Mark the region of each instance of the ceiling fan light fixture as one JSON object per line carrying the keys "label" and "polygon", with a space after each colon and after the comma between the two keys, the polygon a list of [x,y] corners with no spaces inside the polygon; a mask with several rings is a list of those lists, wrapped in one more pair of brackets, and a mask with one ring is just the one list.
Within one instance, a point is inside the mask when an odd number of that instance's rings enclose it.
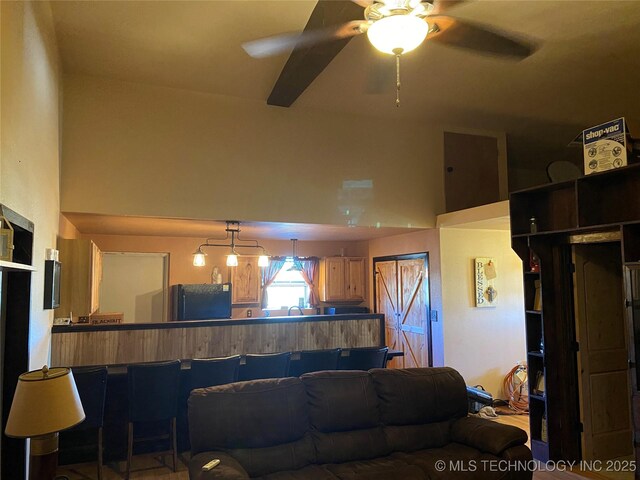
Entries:
{"label": "ceiling fan light fixture", "polygon": [[393,15],[376,21],[368,28],[367,35],[370,42],[375,48],[384,53],[391,54],[397,54],[398,51],[403,54],[415,49],[423,42],[427,35],[429,30],[429,25],[424,20],[419,17],[411,15]]}

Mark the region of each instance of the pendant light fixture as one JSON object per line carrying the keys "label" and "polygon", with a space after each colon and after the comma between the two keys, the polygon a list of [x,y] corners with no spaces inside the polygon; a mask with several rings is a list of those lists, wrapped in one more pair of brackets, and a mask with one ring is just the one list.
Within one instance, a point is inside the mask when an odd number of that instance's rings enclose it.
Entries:
{"label": "pendant light fixture", "polygon": [[[226,257],[226,265],[232,267],[238,266],[238,254],[235,248],[257,248],[262,250],[262,254],[258,257],[258,266],[265,267],[269,265],[269,258],[264,247],[258,244],[257,240],[246,240],[240,238],[240,221],[226,221],[226,227],[225,229],[226,235],[223,239],[209,238],[202,244],[201,244],[193,255],[193,265],[197,267],[201,267],[206,265],[206,254],[203,250],[203,247],[225,247],[230,248],[230,252]],[[230,243],[211,243],[211,241],[224,241],[230,239]]]}
{"label": "pendant light fixture", "polygon": [[297,255],[297,245],[298,239],[291,239],[292,245],[292,253],[293,265],[286,271],[302,271],[302,266],[300,262],[300,258]]}

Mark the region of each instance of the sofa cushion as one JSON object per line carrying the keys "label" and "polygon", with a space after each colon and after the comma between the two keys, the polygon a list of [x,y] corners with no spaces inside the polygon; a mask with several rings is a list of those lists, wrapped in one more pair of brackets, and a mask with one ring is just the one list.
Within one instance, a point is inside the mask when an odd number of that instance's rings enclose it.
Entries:
{"label": "sofa cushion", "polygon": [[344,432],[323,433],[316,430],[312,431],[312,435],[316,449],[317,459],[317,463],[339,463],[354,460],[365,460],[387,455],[391,452],[385,439],[383,431],[380,427],[376,427],[369,429],[363,429]]}
{"label": "sofa cushion", "polygon": [[527,433],[521,429],[514,426],[495,423],[490,420],[474,417],[467,417],[458,420],[453,423],[451,431],[451,436],[453,441],[474,447],[482,451],[496,455],[500,455],[503,451],[511,447],[525,444],[527,440]]}
{"label": "sofa cushion", "polygon": [[442,421],[467,416],[468,408],[466,385],[463,379],[458,372],[451,368],[438,368],[384,369],[375,369],[370,371],[378,395],[381,421],[385,425],[416,425]]}
{"label": "sofa cushion", "polygon": [[316,458],[316,453],[310,434],[307,434],[301,439],[294,442],[261,448],[230,449],[226,451],[240,463],[252,478],[271,474],[275,472],[301,469],[315,462]]}
{"label": "sofa cushion", "polygon": [[[237,480],[249,480],[249,476],[242,466],[233,457],[221,452],[216,451],[212,452],[203,452],[191,457],[189,464],[189,480],[209,480],[214,479]],[[207,472],[202,472],[202,466],[215,459],[221,460],[219,465]]]}
{"label": "sofa cushion", "polygon": [[342,480],[428,480],[428,478],[422,470],[418,467],[390,457],[382,457],[370,460],[350,462],[339,464],[335,464],[325,465],[325,468],[331,472],[338,478]]}
{"label": "sofa cushion", "polygon": [[[441,448],[422,450],[410,453],[402,452],[393,453],[392,457],[418,467],[430,478],[440,478],[450,480],[498,480],[509,478],[510,473],[503,468],[498,468],[497,462],[501,459],[489,454],[485,454],[471,447],[454,443],[451,443]],[[490,462],[495,462],[493,469]]]}
{"label": "sofa cushion", "polygon": [[313,465],[297,470],[278,472],[255,479],[256,480],[337,480],[338,478],[322,466],[317,466]]}
{"label": "sofa cushion", "polygon": [[301,379],[306,389],[309,407],[309,416],[312,426],[321,432],[339,432],[370,428],[378,426],[379,422],[378,400],[371,376],[365,371],[323,371],[303,375]]}
{"label": "sofa cushion", "polygon": [[408,452],[430,448],[435,448],[442,447],[450,443],[450,420],[436,423],[416,425],[384,426],[383,429],[386,439],[391,451],[404,451]]}
{"label": "sofa cushion", "polygon": [[309,429],[307,398],[304,386],[298,378],[285,378],[250,381],[192,390],[188,403],[189,426],[192,454],[206,451],[270,447],[281,444],[291,443],[301,439]]}

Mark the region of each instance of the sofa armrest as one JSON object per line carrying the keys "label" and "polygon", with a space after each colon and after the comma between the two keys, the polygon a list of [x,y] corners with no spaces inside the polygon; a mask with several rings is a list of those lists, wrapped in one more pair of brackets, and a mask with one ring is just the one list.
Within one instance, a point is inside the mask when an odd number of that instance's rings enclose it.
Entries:
{"label": "sofa armrest", "polygon": [[[249,480],[249,476],[240,463],[231,456],[222,452],[210,451],[212,452],[203,452],[192,457],[189,463],[189,476],[190,480],[206,480],[213,479],[236,480]],[[219,459],[221,463],[214,468],[206,472],[202,471],[202,466],[214,459]]]}
{"label": "sofa armrest", "polygon": [[490,420],[474,417],[467,417],[456,420],[451,427],[451,437],[453,441],[459,443],[473,447],[483,452],[489,453],[500,456],[502,452],[511,447],[525,444],[527,440],[527,433],[521,429],[513,426],[500,424]]}

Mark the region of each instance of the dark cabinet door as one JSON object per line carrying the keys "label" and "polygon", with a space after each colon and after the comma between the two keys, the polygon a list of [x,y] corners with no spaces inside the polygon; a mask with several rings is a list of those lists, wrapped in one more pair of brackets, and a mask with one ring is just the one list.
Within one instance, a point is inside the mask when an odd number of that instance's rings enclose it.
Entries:
{"label": "dark cabinet door", "polygon": [[444,132],[444,166],[446,211],[450,212],[492,203],[500,201],[497,139],[492,137]]}

